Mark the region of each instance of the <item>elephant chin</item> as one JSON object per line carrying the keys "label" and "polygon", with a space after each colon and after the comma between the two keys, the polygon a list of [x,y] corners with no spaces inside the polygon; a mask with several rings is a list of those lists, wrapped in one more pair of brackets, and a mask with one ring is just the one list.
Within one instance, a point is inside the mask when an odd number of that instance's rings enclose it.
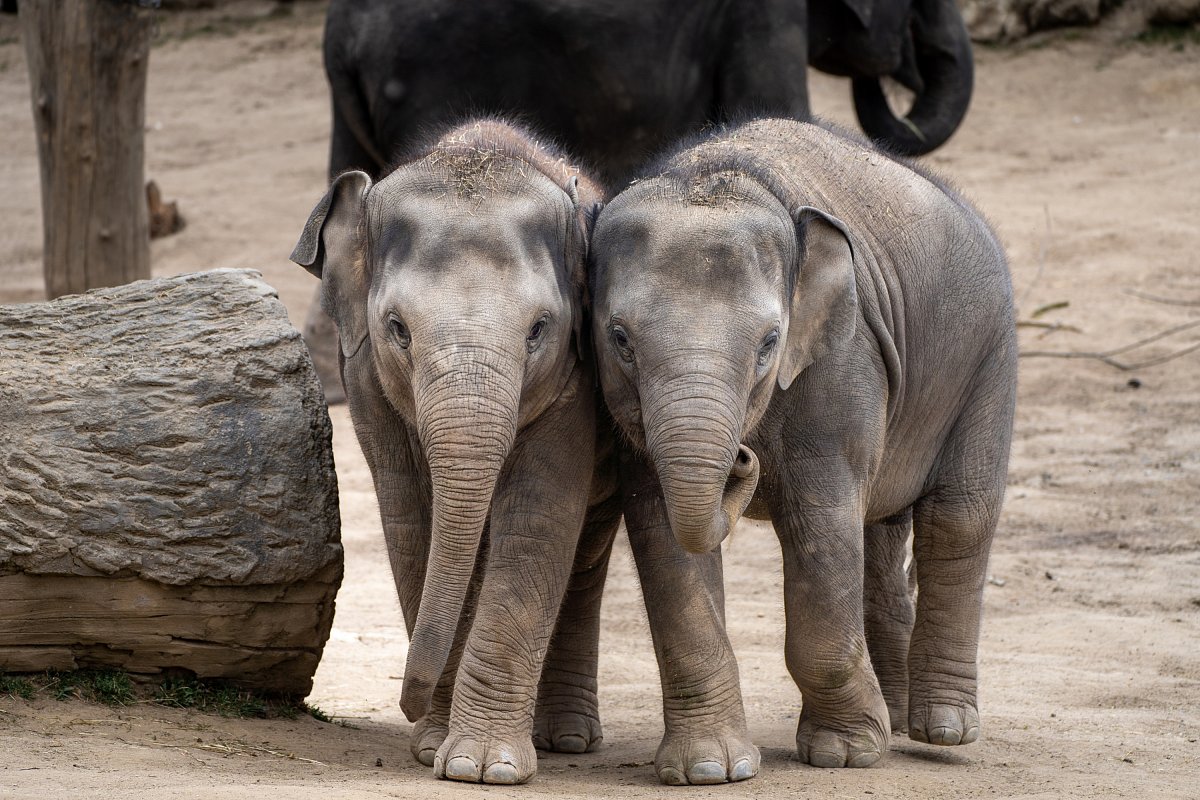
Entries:
{"label": "elephant chin", "polygon": [[[690,553],[708,553],[719,546],[730,534],[750,503],[756,490],[760,471],[758,458],[750,448],[740,445],[727,474],[717,473],[711,476],[707,487],[698,492],[680,488],[680,480],[673,480],[672,476],[687,472],[695,473],[695,468],[687,465],[664,463],[658,466],[672,529],[680,545]],[[699,476],[692,474],[692,486],[696,485],[695,478]]]}

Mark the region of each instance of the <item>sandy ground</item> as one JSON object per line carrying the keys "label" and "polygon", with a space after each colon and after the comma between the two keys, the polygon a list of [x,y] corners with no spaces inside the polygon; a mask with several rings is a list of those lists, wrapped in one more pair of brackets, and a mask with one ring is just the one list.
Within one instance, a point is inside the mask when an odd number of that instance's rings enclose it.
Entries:
{"label": "sandy ground", "polygon": [[[310,701],[342,722],[238,720],[140,705],[117,710],[75,702],[0,700],[0,797],[242,798],[249,786],[279,797],[587,796],[1070,797],[1197,798],[1200,785],[1200,536],[1195,518],[1200,482],[1200,352],[1159,365],[1123,372],[1093,359],[1024,358],[1009,494],[993,557],[980,656],[983,738],[975,745],[947,750],[898,739],[875,769],[828,771],[801,766],[792,755],[799,696],[783,665],[779,548],[768,527],[745,524],[727,548],[729,613],[752,733],[764,756],[761,776],[745,784],[684,790],[660,788],[649,765],[662,730],[657,672],[626,545],[619,541],[605,601],[600,693],[607,742],[594,755],[544,755],[537,778],[526,787],[485,789],[436,781],[407,755],[409,727],[398,708],[405,639],[384,556],[374,495],[344,407],[333,410],[347,570],[333,631]],[[975,105],[953,142],[927,160],[958,183],[993,220],[1009,250],[1023,319],[1049,303],[1069,303],[1038,318],[1079,330],[1022,329],[1023,350],[1102,351],[1200,317],[1200,46],[1143,45],[1102,31],[1052,35],[1012,49],[979,49]],[[315,282],[286,259],[308,212],[323,190],[328,130],[327,94],[320,63],[321,4],[297,4],[293,15],[263,18],[269,4],[248,2],[229,11],[166,18],[151,59],[147,113],[147,170],[189,220],[183,233],[153,244],[154,272],[165,275],[219,267],[257,267],[277,289],[300,324]],[[41,291],[38,179],[25,68],[13,18],[2,17],[0,32],[0,302],[36,301]],[[851,121],[846,85],[814,77],[814,109],[828,117]],[[1124,356],[1137,362],[1200,342],[1200,330],[1189,330]]]}

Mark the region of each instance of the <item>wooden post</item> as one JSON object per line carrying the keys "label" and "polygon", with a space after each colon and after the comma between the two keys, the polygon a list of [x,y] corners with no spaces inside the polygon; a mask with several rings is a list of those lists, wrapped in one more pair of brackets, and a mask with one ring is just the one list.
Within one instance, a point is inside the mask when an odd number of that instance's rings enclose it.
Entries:
{"label": "wooden post", "polygon": [[129,0],[20,0],[19,15],[26,51],[39,153],[44,227],[44,273],[48,299],[151,277],[144,172],[144,103],[152,14]]}

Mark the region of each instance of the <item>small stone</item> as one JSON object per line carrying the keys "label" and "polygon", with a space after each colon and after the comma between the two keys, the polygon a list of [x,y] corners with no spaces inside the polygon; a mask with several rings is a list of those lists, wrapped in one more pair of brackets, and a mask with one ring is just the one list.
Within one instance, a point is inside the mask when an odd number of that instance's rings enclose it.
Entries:
{"label": "small stone", "polygon": [[382,758],[377,758],[375,762],[375,767],[380,768],[384,767],[383,766],[383,762]]}

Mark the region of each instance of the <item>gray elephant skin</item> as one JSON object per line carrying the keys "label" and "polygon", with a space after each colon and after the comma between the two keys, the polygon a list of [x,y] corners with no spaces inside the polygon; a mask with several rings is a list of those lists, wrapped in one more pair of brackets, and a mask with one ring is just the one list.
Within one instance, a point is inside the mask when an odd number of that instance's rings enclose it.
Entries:
{"label": "gray elephant skin", "polygon": [[341,369],[354,427],[374,480],[391,565],[410,640],[400,706],[414,725],[410,749],[441,778],[494,783],[521,783],[536,771],[534,745],[571,752],[591,750],[600,740],[595,681],[600,593],[620,510],[614,470],[595,467],[610,462],[612,449],[596,432],[596,391],[582,308],[588,215],[598,197],[594,183],[560,155],[503,121],[479,120],[456,129],[376,184],[362,171],[342,174],[315,208],[291,258],[321,278],[322,304],[338,325]]}
{"label": "gray elephant skin", "polygon": [[[495,113],[525,117],[593,167],[606,185],[618,186],[632,176],[645,160],[680,137],[720,122],[759,113],[807,120],[810,113],[806,65],[853,78],[855,105],[866,132],[901,153],[926,153],[943,143],[957,128],[969,106],[973,81],[972,47],[954,0],[736,0],[545,0],[454,3],[449,0],[334,0],[330,5],[324,39],[324,61],[333,99],[329,178],[351,169],[377,176],[427,135],[470,114]],[[331,324],[315,302],[304,331],[329,402],[341,402]],[[880,87],[887,76],[915,91],[913,106],[904,117],[895,117]]]}
{"label": "gray elephant skin", "polygon": [[[782,545],[787,665],[804,698],[795,742],[800,760],[821,767],[870,766],[886,751],[890,730],[933,744],[962,745],[978,738],[977,650],[986,564],[1005,485],[1015,397],[1017,351],[1011,286],[1003,251],[986,223],[956,191],[854,137],[792,120],[758,120],[716,134],[649,170],[601,211],[592,238],[593,330],[598,370],[609,411],[629,442],[621,453],[625,519],[637,563],[662,677],[666,732],[655,763],[666,783],[733,781],[756,773],[759,755],[747,733],[735,662],[725,629],[719,545],[742,513],[771,519]],[[914,611],[904,567],[906,538],[911,528],[918,593]]]}

